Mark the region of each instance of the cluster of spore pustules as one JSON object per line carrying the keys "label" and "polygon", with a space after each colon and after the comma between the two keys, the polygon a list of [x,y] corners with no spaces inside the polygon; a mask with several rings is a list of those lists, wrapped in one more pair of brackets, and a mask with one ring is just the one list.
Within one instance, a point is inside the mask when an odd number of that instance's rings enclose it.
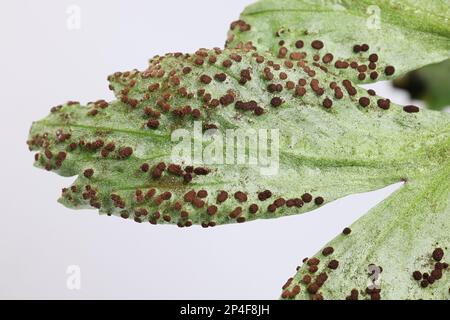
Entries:
{"label": "cluster of spore pustules", "polygon": [[[381,57],[371,51],[368,44],[358,44],[353,47],[354,57],[349,59],[336,59],[322,40],[307,42],[297,38],[292,44],[280,39],[278,56],[271,58],[257,52],[252,45],[242,45],[235,49],[201,49],[193,54],[173,53],[153,58],[145,71],[117,72],[109,77],[110,87],[119,100],[111,103],[101,99],[82,108],[75,100],[52,108],[52,115],[60,125],[53,124],[46,128],[46,132],[34,135],[28,142],[31,149],[40,151],[35,155],[37,164],[49,170],[62,171],[67,170],[66,175],[81,174],[74,187],[63,189],[63,199],[73,205],[84,205],[99,209],[105,213],[133,219],[137,222],[164,223],[175,223],[182,227],[197,224],[208,227],[227,222],[242,222],[263,217],[272,217],[287,210],[294,211],[304,207],[309,210],[325,203],[325,198],[305,186],[304,193],[293,195],[282,194],[274,190],[251,192],[245,189],[207,191],[190,185],[207,177],[213,177],[220,172],[220,167],[197,167],[169,162],[161,157],[142,161],[136,153],[137,146],[112,139],[113,128],[101,128],[108,125],[113,112],[127,114],[130,120],[129,129],[117,132],[158,140],[168,136],[175,129],[192,126],[193,121],[200,120],[203,124],[203,130],[224,129],[236,120],[247,119],[249,123],[277,115],[283,108],[302,107],[320,107],[325,112],[339,112],[340,108],[356,107],[369,112],[384,112],[392,107],[390,101],[376,96],[375,91],[358,88],[350,79],[339,80],[339,70],[353,70],[360,80],[367,77],[376,80],[380,71],[390,77],[396,70],[392,65],[383,65]],[[63,165],[71,156],[78,157],[84,153],[92,159],[103,159],[107,161],[126,161],[133,165],[133,175],[142,180],[142,185],[132,190],[102,190],[101,185],[103,172],[99,173],[95,165],[83,167],[80,172],[73,172]],[[243,21],[232,23],[232,29],[238,28],[243,33],[252,27]],[[76,115],[88,124],[75,124],[74,116],[80,109],[84,113]],[[403,110],[407,113],[420,112],[416,106],[406,106]],[[247,92],[255,90],[255,81],[258,87],[253,99],[245,99]],[[236,114],[232,117],[225,116],[230,108]]]}
{"label": "cluster of spore pustules", "polygon": [[[326,295],[322,291],[327,281],[334,276],[334,272],[339,272],[340,261],[332,258],[334,252],[334,248],[329,246],[323,249],[320,256],[309,258],[305,258],[302,266],[297,267],[297,275],[289,279],[282,288],[282,293],[281,298],[288,300],[299,298],[300,293],[306,294],[312,300],[322,300],[326,299]],[[444,261],[444,248],[437,247],[426,259],[427,263],[431,266],[431,270],[424,272],[417,270],[412,273],[411,278],[422,289],[432,288],[435,283],[447,279],[445,273],[450,271],[449,264]],[[364,288],[352,288],[347,296],[342,296],[343,300],[382,300],[382,290],[384,282],[381,276],[384,271],[382,267],[372,263],[368,267],[367,282],[372,284]],[[349,237],[353,231],[349,228],[345,228],[342,233],[342,237]],[[376,273],[378,273],[374,279],[370,277]],[[382,279],[378,283],[374,280]],[[450,294],[450,287],[447,292]]]}
{"label": "cluster of spore pustules", "polygon": [[[281,298],[289,300],[298,298],[301,293],[303,293],[312,300],[322,300],[326,299],[326,295],[322,291],[327,282],[330,278],[334,276],[336,272],[340,272],[340,262],[332,257],[335,252],[334,247],[328,246],[321,251],[321,257],[307,258],[303,259],[303,266],[298,266],[297,269],[298,274],[294,277],[290,278],[282,288],[282,293]],[[349,300],[357,300],[361,299],[376,300],[381,300],[381,288],[376,286],[367,286],[364,291],[356,288],[351,289],[350,294],[342,299]],[[342,233],[342,237],[349,237],[352,232],[351,228],[346,227]],[[378,271],[383,272],[382,267],[378,267]],[[375,267],[376,264],[371,265]]]}
{"label": "cluster of spore pustules", "polygon": [[[437,248],[431,253],[432,269],[429,271],[422,272],[418,270],[414,271],[412,275],[412,278],[419,283],[422,288],[426,288],[433,285],[436,282],[441,280],[445,271],[449,270],[449,264],[443,260],[444,256],[444,250],[441,248]],[[450,287],[449,292],[450,294]]]}

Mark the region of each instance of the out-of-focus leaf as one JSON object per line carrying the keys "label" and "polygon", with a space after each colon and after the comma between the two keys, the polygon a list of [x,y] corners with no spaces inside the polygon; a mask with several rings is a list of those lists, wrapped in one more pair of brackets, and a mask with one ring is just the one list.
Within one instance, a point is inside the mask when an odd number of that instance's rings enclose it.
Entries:
{"label": "out-of-focus leaf", "polygon": [[408,91],[413,99],[419,99],[424,100],[429,108],[437,110],[441,110],[446,107],[450,107],[450,60],[447,60],[441,63],[430,65],[409,73],[402,77],[395,79],[394,84],[396,87],[404,89]]}

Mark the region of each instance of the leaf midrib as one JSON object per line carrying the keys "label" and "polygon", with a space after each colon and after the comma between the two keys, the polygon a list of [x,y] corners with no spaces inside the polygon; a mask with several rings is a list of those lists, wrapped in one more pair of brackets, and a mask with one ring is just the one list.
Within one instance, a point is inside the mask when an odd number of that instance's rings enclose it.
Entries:
{"label": "leaf midrib", "polygon": [[141,136],[154,138],[159,139],[169,139],[169,135],[158,134],[148,131],[137,130],[129,129],[123,129],[110,127],[100,126],[93,126],[81,124],[73,123],[59,123],[42,120],[37,123],[47,126],[52,127],[62,127],[60,126],[77,128],[95,131],[115,132],[128,134],[137,136]]}

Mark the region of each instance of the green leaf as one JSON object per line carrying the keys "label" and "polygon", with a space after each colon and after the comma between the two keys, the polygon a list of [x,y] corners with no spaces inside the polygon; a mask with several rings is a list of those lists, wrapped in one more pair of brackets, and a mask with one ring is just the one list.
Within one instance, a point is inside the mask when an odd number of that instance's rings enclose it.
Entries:
{"label": "green leaf", "polygon": [[[428,64],[440,62],[450,57],[450,6],[448,1],[427,1],[409,0],[405,1],[383,0],[324,0],[320,1],[302,0],[261,0],[246,8],[238,21],[233,23],[227,41],[227,47],[255,47],[261,51],[269,51],[276,55],[285,47],[288,51],[288,55],[293,52],[305,52],[308,60],[313,63],[315,54],[320,54],[318,63],[328,68],[331,72],[348,78],[357,83],[366,83],[391,78],[419,68]],[[370,48],[367,52],[354,53],[354,46],[368,44]],[[318,40],[324,42],[324,46],[320,51],[311,47],[312,42]],[[327,64],[322,61],[325,53],[332,53],[333,61]],[[378,55],[378,61],[370,65],[370,54]],[[385,72],[387,66],[394,66],[395,74]],[[353,62],[353,67],[360,66],[360,71],[349,66]],[[337,61],[341,61],[338,68],[334,65]],[[364,71],[369,65],[373,68]],[[300,49],[296,47],[297,40],[299,44]]]}
{"label": "green leaf", "polygon": [[446,107],[450,107],[450,60],[447,60],[441,63],[430,65],[409,73],[402,77],[395,79],[394,84],[396,87],[404,89],[408,91],[413,99],[419,99],[424,100],[429,108],[437,110],[441,110]]}
{"label": "green leaf", "polygon": [[[349,82],[303,60],[273,59],[252,50],[202,50],[193,55],[173,54],[153,58],[146,70],[117,73],[109,77],[111,87],[118,99],[108,103],[102,100],[82,106],[74,101],[55,107],[49,116],[33,124],[28,143],[31,150],[37,151],[36,165],[64,176],[79,176],[70,188],[64,189],[60,202],[71,209],[98,208],[101,213],[132,219],[138,222],[171,223],[186,227],[195,224],[209,226],[304,213],[344,196],[377,189],[402,180],[409,180],[428,175],[448,161],[450,122],[449,114],[419,110],[413,107],[403,108],[353,85]],[[279,166],[279,170],[270,175],[261,170],[264,164],[237,164],[234,158],[228,163],[194,163],[194,174],[188,164],[171,158],[179,142],[171,138],[176,129],[185,129],[187,134],[195,131],[197,121],[203,122],[199,129],[217,127],[216,135],[204,137],[215,142],[230,129],[242,129],[234,133],[249,134],[249,142],[225,143],[218,153],[227,147],[234,151],[243,146],[248,155],[261,150],[254,137],[263,138],[257,130],[267,133],[270,138],[267,144]],[[223,203],[217,200],[223,190],[230,196]],[[272,129],[279,129],[279,139],[273,134]],[[203,141],[204,151],[212,142]],[[272,147],[278,145],[279,153]]]}
{"label": "green leaf", "polygon": [[[356,291],[359,299],[407,300],[426,299],[448,300],[450,296],[449,286],[450,276],[450,268],[444,264],[450,262],[450,175],[449,148],[447,147],[447,162],[419,178],[409,181],[398,191],[354,224],[349,235],[341,234],[328,244],[325,248],[334,248],[334,253],[326,255],[333,250],[328,249],[314,256],[320,261],[317,271],[309,269],[314,258],[306,262],[284,288],[283,298],[292,299],[294,294],[300,290],[295,299],[328,299],[337,300],[350,299],[352,290]],[[413,275],[417,270],[422,274],[427,273],[436,280],[431,284],[426,282],[427,287],[422,286],[423,278],[415,279]],[[444,251],[444,258],[438,262],[433,257],[433,253],[440,248]],[[379,292],[372,290],[373,280],[378,278]],[[338,269],[331,269],[330,264],[333,260],[338,262]],[[308,275],[312,280],[308,285]]]}

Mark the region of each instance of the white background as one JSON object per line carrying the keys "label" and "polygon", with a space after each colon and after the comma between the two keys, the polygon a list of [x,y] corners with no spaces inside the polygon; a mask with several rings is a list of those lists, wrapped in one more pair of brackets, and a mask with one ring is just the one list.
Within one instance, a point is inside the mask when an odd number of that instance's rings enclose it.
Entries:
{"label": "white background", "polygon": [[[223,47],[229,25],[252,0],[238,0],[86,1],[17,0],[0,3],[0,120],[1,158],[0,269],[0,298],[123,299],[274,299],[279,296],[281,287],[304,257],[312,255],[336,235],[393,191],[398,185],[375,192],[345,198],[305,215],[204,230],[198,227],[183,229],[125,222],[121,219],[101,217],[93,211],[70,211],[56,202],[62,187],[70,185],[73,178],[65,179],[32,167],[33,155],[27,151],[26,140],[31,123],[46,116],[51,106],[70,100],[88,101],[113,98],[107,87],[106,76],[116,71],[143,69],[151,56],[171,51],[192,52],[201,47]],[[393,90],[387,82],[372,86],[382,95],[404,104],[409,102],[406,93]],[[76,264],[81,268],[81,290],[67,289],[67,267]],[[81,8],[81,29],[71,31],[66,26],[68,15],[66,11],[71,4]]]}

